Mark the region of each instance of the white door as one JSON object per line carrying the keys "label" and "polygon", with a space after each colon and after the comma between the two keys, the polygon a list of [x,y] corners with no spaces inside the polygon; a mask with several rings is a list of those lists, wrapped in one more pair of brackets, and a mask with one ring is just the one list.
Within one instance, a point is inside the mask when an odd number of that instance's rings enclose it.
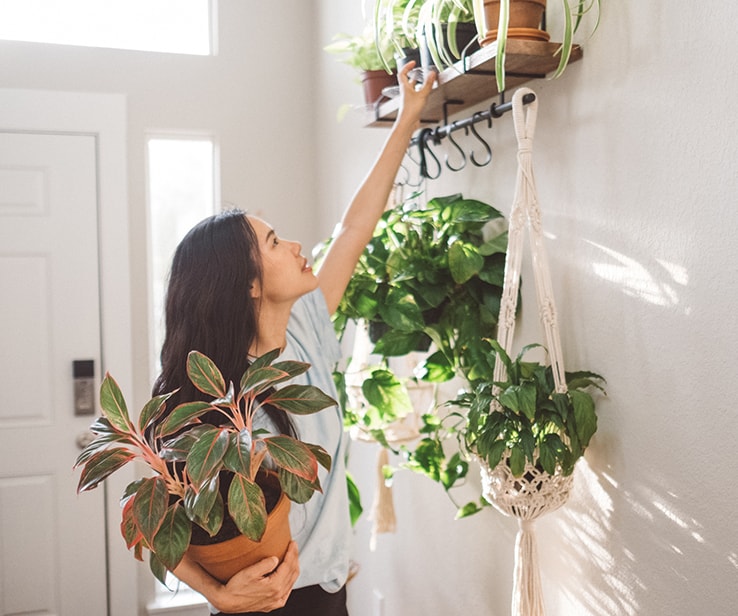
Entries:
{"label": "white door", "polygon": [[94,135],[0,132],[0,610],[2,614],[99,615],[107,614],[106,550],[104,490],[76,496],[77,475],[71,468],[79,451],[76,440],[93,420],[97,404],[74,396],[73,361],[92,360],[95,368],[93,394],[100,379],[101,343],[98,236],[97,142]]}

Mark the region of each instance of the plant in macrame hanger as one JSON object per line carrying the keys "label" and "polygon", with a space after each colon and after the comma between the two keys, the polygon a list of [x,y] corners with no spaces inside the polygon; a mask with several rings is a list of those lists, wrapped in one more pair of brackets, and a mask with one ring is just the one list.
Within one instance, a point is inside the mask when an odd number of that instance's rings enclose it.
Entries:
{"label": "plant in macrame hanger", "polygon": [[[557,319],[532,167],[532,142],[536,118],[537,100],[524,108],[522,98],[530,89],[520,88],[513,97],[513,117],[519,146],[517,184],[511,213],[503,292],[498,323],[497,340],[485,340],[489,353],[496,357],[493,379],[480,383],[453,402],[466,411],[466,424],[462,430],[466,447],[481,464],[483,495],[498,511],[518,519],[512,611],[513,616],[543,616],[544,610],[534,532],[534,520],[562,506],[569,497],[575,464],[582,456],[596,430],[597,420],[592,392],[602,389],[603,377],[590,371],[565,372]],[[510,356],[514,332],[523,247],[523,233],[529,231],[536,293],[549,362],[526,361],[526,354],[541,344],[528,345],[512,360]]]}

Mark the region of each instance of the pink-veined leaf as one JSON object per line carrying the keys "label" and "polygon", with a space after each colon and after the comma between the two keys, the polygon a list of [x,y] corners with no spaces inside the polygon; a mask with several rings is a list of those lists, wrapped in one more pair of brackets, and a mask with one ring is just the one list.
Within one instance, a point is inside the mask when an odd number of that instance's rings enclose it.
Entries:
{"label": "pink-veined leaf", "polygon": [[92,455],[87,461],[82,471],[77,489],[78,493],[84,491],[90,490],[94,488],[111,474],[136,457],[133,453],[125,449],[119,448],[113,448],[111,449],[106,449]]}
{"label": "pink-veined leaf", "polygon": [[189,545],[191,536],[191,524],[181,504],[178,503],[168,508],[159,529],[153,539],[152,548],[157,557],[167,569],[174,570],[180,562]]}
{"label": "pink-veined leaf", "polygon": [[165,404],[169,397],[173,396],[173,392],[168,393],[153,397],[145,404],[140,414],[138,423],[140,432],[144,433],[151,424],[158,419],[166,408]]}
{"label": "pink-veined leaf", "polygon": [[227,469],[245,476],[251,476],[251,446],[252,442],[251,435],[247,430],[243,430],[239,433],[232,433],[230,436],[230,445],[223,459],[224,464]]}
{"label": "pink-veined leaf", "polygon": [[288,385],[273,392],[264,400],[263,404],[270,404],[282,410],[299,415],[306,415],[314,413],[331,406],[336,406],[337,402],[332,398],[324,393],[318,388],[312,385]]}
{"label": "pink-veined leaf", "polygon": [[313,481],[309,481],[290,472],[280,467],[279,472],[279,479],[281,487],[289,499],[296,503],[302,504],[307,502],[313,495],[317,491],[322,491],[318,477]]}
{"label": "pink-veined leaf", "polygon": [[187,457],[186,468],[190,479],[198,486],[214,475],[222,464],[222,460],[229,444],[229,433],[227,429],[213,427],[203,433],[197,441],[193,444]]}
{"label": "pink-veined leaf", "polygon": [[266,528],[267,515],[264,496],[260,487],[255,483],[240,475],[235,475],[231,484],[228,496],[228,510],[236,525],[243,534],[255,541],[260,541]]}
{"label": "pink-veined leaf", "polygon": [[132,425],[124,398],[120,389],[117,383],[109,373],[107,372],[100,389],[100,402],[103,415],[107,418],[112,426],[119,431],[128,433],[132,431]]}
{"label": "pink-veined leaf", "polygon": [[317,458],[305,444],[293,438],[286,436],[276,436],[263,439],[267,450],[277,466],[281,467],[308,481],[314,481],[317,476],[318,468]]}
{"label": "pink-veined leaf", "polygon": [[162,438],[173,434],[182,428],[198,421],[200,416],[209,410],[213,408],[211,404],[201,401],[194,401],[181,404],[174,408],[159,426],[157,430],[157,436]]}
{"label": "pink-veined leaf", "polygon": [[212,360],[205,355],[197,351],[192,351],[188,354],[187,363],[187,373],[189,378],[195,387],[204,393],[211,395],[217,398],[225,396],[226,392],[226,388],[224,379],[220,371]]}
{"label": "pink-veined leaf", "polygon": [[160,527],[168,509],[168,495],[166,483],[162,477],[157,476],[144,479],[133,499],[133,518],[148,544],[151,545],[154,537]]}
{"label": "pink-veined leaf", "polygon": [[74,468],[81,466],[95,454],[105,448],[112,443],[133,444],[133,439],[126,435],[116,432],[111,432],[98,435],[80,453],[74,465]]}

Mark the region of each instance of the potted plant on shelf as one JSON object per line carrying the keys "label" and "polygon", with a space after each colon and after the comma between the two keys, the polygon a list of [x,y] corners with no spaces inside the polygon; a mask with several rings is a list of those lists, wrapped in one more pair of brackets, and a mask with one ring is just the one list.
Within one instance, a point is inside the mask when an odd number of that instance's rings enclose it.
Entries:
{"label": "potted plant on shelf", "polygon": [[469,55],[479,49],[478,36],[472,0],[427,0],[423,3],[418,26],[418,37],[420,44],[423,68],[435,68],[441,71],[452,65],[458,60]]}
{"label": "potted plant on shelf", "polygon": [[[507,42],[509,38],[519,38],[529,40],[548,41],[550,37],[549,33],[541,29],[542,18],[547,7],[547,0],[473,0],[475,18],[482,47],[497,42],[496,65],[495,70],[498,89],[501,93],[505,88],[505,62]],[[560,0],[562,15],[561,45],[558,51],[559,63],[552,78],[560,76],[564,71],[568,63],[573,45],[573,36],[578,30],[586,13],[594,11],[597,18],[591,32],[597,28],[600,8],[600,0]]]}
{"label": "potted plant on shelf", "polygon": [[[290,384],[275,387],[307,371],[309,364],[291,361],[277,361],[277,349],[253,361],[238,384],[227,383],[213,361],[195,350],[188,354],[187,375],[195,387],[212,400],[183,402],[165,414],[168,400],[174,392],[151,398],[135,423],[129,415],[123,395],[114,379],[107,373],[100,390],[102,416],[90,427],[96,437],[80,454],[74,467],[82,467],[78,491],[92,490],[114,472],[135,459],[144,462],[154,474],[129,483],[121,499],[122,515],[121,530],[127,546],[142,561],[144,548],[150,551],[150,567],[155,576],[164,583],[167,570],[174,570],[186,552],[214,576],[224,582],[236,571],[268,555],[283,557],[290,539],[288,519],[289,501],[304,503],[320,488],[318,464],[329,470],[332,460],[324,449],[286,435],[273,435],[255,427],[255,414],[266,405],[297,415],[311,414],[337,403],[314,386]],[[214,425],[200,422],[205,413],[215,413],[222,418]],[[266,541],[274,536],[275,546]],[[222,557],[212,553],[224,550]]]}
{"label": "potted plant on shelf", "polygon": [[[419,17],[426,0],[374,0],[372,23],[374,30],[375,43],[386,69],[395,64],[400,68],[410,60],[416,61],[416,66],[421,67],[421,60],[417,35]],[[390,49],[385,48],[384,41],[388,41],[391,45]]]}
{"label": "potted plant on shelf", "polygon": [[382,96],[382,91],[386,88],[397,84],[396,71],[396,64],[392,54],[392,43],[384,38],[376,40],[372,28],[368,25],[360,35],[354,35],[343,33],[335,35],[332,42],[323,48],[326,52],[340,56],[340,60],[358,71],[363,85],[364,98],[366,105],[374,105]]}

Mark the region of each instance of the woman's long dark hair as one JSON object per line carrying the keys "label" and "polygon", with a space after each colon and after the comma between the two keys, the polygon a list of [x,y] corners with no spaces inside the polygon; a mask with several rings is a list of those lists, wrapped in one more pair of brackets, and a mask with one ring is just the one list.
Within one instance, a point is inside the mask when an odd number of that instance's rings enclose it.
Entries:
{"label": "woman's long dark hair", "polygon": [[[165,302],[165,338],[161,352],[161,372],[153,387],[153,396],[180,389],[168,402],[169,411],[182,402],[200,399],[206,397],[192,385],[186,374],[187,355],[192,350],[200,351],[214,361],[227,381],[236,385],[249,364],[248,353],[258,333],[258,306],[251,293],[254,283],[261,285],[262,269],[257,236],[243,211],[235,209],[222,212],[203,220],[190,230],[177,247],[173,258]],[[293,434],[294,430],[286,413],[273,409],[265,409],[281,433]],[[202,419],[207,422],[216,424],[220,415],[215,413]]]}

